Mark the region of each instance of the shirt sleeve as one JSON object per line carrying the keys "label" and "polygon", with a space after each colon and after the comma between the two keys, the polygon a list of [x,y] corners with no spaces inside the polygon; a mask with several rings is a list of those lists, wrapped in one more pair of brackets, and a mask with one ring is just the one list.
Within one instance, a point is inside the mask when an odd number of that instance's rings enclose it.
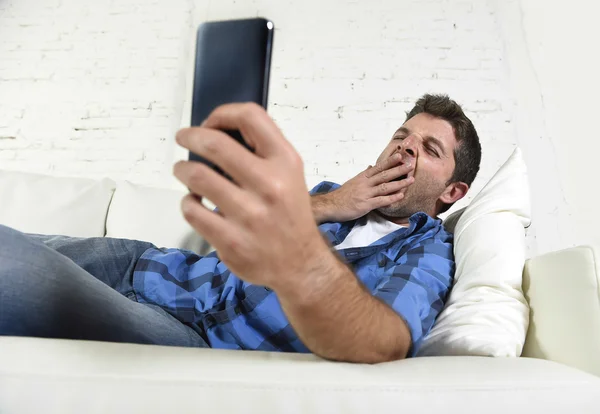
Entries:
{"label": "shirt sleeve", "polygon": [[310,190],[309,194],[312,195],[322,194],[330,192],[340,187],[340,185],[339,184],[327,181],[323,181],[318,184],[311,190]]}
{"label": "shirt sleeve", "polygon": [[442,309],[451,286],[455,268],[452,246],[452,240],[443,240],[431,238],[421,242],[405,253],[396,261],[396,265],[386,268],[384,275],[373,291],[373,295],[387,304],[406,322],[411,334],[411,348],[408,356],[414,356],[417,352],[425,335],[429,332],[437,316]]}

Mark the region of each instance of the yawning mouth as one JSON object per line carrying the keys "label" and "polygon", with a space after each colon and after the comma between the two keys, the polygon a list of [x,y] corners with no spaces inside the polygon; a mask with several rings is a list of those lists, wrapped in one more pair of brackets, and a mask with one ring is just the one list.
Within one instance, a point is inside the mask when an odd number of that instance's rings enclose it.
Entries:
{"label": "yawning mouth", "polygon": [[[408,176],[408,174],[404,174],[404,175],[398,177],[391,180],[392,181],[400,181],[406,179]],[[401,166],[405,163],[403,162],[399,164],[401,165],[399,166]]]}
{"label": "yawning mouth", "polygon": [[[414,170],[413,170],[408,173],[400,176],[389,181],[391,182],[396,181],[400,181],[412,176],[414,176]],[[416,163],[416,157],[409,157],[407,156],[406,158],[402,159],[400,163],[396,165],[398,166],[402,166],[406,163],[404,162],[409,162]]]}

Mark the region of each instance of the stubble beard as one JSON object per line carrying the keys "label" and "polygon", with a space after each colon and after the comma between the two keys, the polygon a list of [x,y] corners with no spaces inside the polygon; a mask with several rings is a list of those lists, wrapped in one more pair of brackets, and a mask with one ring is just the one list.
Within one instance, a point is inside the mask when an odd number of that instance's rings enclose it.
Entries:
{"label": "stubble beard", "polygon": [[[409,218],[414,214],[418,212],[423,212],[430,214],[433,209],[434,211],[438,196],[434,197],[430,191],[425,191],[425,195],[421,190],[424,186],[416,187],[412,187],[416,184],[412,184],[406,191],[405,196],[402,200],[387,206],[375,210],[385,216],[392,218]],[[432,182],[428,182],[426,183],[419,183],[424,185],[427,190],[430,190],[432,186],[438,186]],[[440,189],[438,194],[442,194],[443,189]]]}
{"label": "stubble beard", "polygon": [[402,200],[390,205],[376,209],[376,211],[385,216],[393,218],[408,218],[418,211],[411,204],[413,203],[406,202]]}

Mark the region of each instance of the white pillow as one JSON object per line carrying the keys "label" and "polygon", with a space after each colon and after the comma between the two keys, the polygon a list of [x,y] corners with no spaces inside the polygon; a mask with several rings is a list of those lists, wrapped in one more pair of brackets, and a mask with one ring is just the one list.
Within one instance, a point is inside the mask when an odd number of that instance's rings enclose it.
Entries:
{"label": "white pillow", "polygon": [[106,226],[107,232],[106,237],[125,238],[151,242],[158,247],[179,248],[191,250],[203,255],[212,250],[208,244],[185,220],[180,209],[181,200],[186,195],[184,191],[146,187],[124,181],[118,183],[109,209]]}
{"label": "white pillow", "polygon": [[529,308],[522,291],[522,276],[525,259],[525,227],[530,224],[530,203],[527,170],[518,147],[495,175],[467,207],[452,214],[445,221],[445,226],[455,234],[454,250],[456,263],[454,284],[446,304],[418,352],[418,356],[449,355],[465,355],[515,357],[520,356],[525,340],[529,318]]}
{"label": "white pillow", "polygon": [[13,171],[0,171],[0,224],[8,226],[27,233],[58,234],[76,237],[99,237],[104,236],[107,210],[116,184],[112,180],[104,179],[99,181],[87,178],[59,177]]}

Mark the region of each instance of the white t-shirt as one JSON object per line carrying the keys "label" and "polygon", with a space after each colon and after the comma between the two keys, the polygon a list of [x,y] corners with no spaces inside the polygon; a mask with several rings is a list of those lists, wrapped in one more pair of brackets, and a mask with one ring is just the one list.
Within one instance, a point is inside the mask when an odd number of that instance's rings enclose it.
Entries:
{"label": "white t-shirt", "polygon": [[363,247],[367,246],[398,229],[405,227],[406,226],[399,225],[383,218],[374,212],[371,212],[364,216],[358,219],[351,231],[343,241],[334,248],[338,250],[355,247]]}

